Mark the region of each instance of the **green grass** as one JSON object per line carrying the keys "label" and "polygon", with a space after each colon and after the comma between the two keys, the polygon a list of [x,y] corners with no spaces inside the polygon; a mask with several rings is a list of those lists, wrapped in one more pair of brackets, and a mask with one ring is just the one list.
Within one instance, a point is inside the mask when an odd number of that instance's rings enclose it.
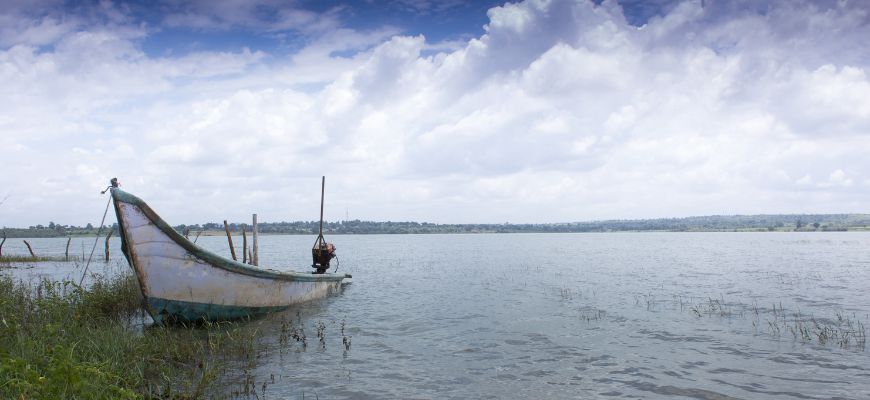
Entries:
{"label": "green grass", "polygon": [[0,264],[16,262],[20,263],[29,262],[57,262],[76,261],[80,261],[80,257],[72,255],[68,257],[60,256],[0,256]]}
{"label": "green grass", "polygon": [[143,328],[144,317],[141,296],[136,279],[131,275],[112,278],[97,278],[89,288],[83,288],[70,281],[56,282],[45,280],[35,284],[18,283],[9,277],[0,277],[0,398],[49,399],[77,398],[98,399],[201,398],[219,395],[218,378],[231,360],[250,358],[256,352],[257,332],[232,323],[210,324],[195,327],[157,326]]}

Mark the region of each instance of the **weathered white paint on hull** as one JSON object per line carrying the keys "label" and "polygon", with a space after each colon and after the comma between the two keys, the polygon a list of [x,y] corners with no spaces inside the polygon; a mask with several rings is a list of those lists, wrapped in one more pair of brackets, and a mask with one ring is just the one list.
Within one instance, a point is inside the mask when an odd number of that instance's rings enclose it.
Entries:
{"label": "weathered white paint on hull", "polygon": [[174,301],[248,308],[267,307],[281,307],[325,296],[340,287],[341,279],[328,279],[293,279],[294,274],[278,274],[281,278],[255,276],[213,266],[178,244],[162,230],[136,205],[117,201],[119,221],[124,229],[131,258],[145,296]]}

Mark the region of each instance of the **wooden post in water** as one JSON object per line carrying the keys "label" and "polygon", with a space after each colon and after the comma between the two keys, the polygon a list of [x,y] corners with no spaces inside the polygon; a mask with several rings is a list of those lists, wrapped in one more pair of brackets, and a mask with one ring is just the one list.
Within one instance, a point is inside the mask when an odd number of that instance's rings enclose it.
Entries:
{"label": "wooden post in water", "polygon": [[106,237],[105,242],[105,262],[109,262],[110,254],[110,239],[113,233],[113,229],[110,228]]}
{"label": "wooden post in water", "polygon": [[252,234],[253,238],[252,245],[252,255],[251,262],[253,266],[258,266],[258,237],[257,218],[257,214],[253,214],[253,219]]}
{"label": "wooden post in water", "polygon": [[242,228],[243,243],[243,247],[242,251],[243,255],[243,259],[242,262],[247,264],[248,260],[247,254],[248,252],[247,239],[246,232],[244,226]]}
{"label": "wooden post in water", "polygon": [[225,231],[226,233],[232,258],[235,261],[237,261],[236,253],[234,247],[232,240],[231,234],[228,225],[227,220],[224,220]]}
{"label": "wooden post in water", "polygon": [[66,245],[65,256],[65,260],[68,261],[69,261],[69,248],[71,240],[71,237],[69,237]]}
{"label": "wooden post in water", "polygon": [[0,240],[0,257],[2,257],[2,247],[5,242],[7,238],[6,232],[4,229],[3,234],[3,238],[1,242]]}
{"label": "wooden post in water", "polygon": [[35,258],[36,256],[30,244],[25,240],[22,241],[26,244],[26,245],[31,255],[31,256]]}

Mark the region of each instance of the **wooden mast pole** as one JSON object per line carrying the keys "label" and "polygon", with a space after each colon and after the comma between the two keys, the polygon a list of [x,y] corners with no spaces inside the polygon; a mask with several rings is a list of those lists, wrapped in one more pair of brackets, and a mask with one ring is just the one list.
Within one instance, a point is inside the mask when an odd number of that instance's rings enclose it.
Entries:
{"label": "wooden mast pole", "polygon": [[322,189],[321,198],[320,221],[320,227],[318,240],[319,239],[322,243],[323,239],[323,218],[324,208],[325,186],[325,176],[323,176],[322,179]]}

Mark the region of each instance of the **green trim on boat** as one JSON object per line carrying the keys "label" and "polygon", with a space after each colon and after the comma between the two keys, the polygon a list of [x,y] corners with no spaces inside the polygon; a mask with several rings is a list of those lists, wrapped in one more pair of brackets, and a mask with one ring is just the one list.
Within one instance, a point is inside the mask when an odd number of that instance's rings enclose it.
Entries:
{"label": "green trim on boat", "polygon": [[149,297],[147,301],[153,319],[158,323],[179,321],[188,322],[230,320],[254,317],[287,309],[290,306],[254,307],[246,307],[212,304],[191,302]]}
{"label": "green trim on boat", "polygon": [[[139,208],[151,222],[177,244],[196,257],[217,268],[241,274],[269,279],[288,281],[320,281],[327,282],[340,281],[346,278],[351,278],[350,274],[317,274],[298,272],[282,272],[257,268],[243,263],[225,258],[200,247],[193,243],[176,231],[157,214],[141,199],[118,188],[111,188],[112,197],[117,201],[133,205]],[[116,210],[120,222],[120,210]]]}

